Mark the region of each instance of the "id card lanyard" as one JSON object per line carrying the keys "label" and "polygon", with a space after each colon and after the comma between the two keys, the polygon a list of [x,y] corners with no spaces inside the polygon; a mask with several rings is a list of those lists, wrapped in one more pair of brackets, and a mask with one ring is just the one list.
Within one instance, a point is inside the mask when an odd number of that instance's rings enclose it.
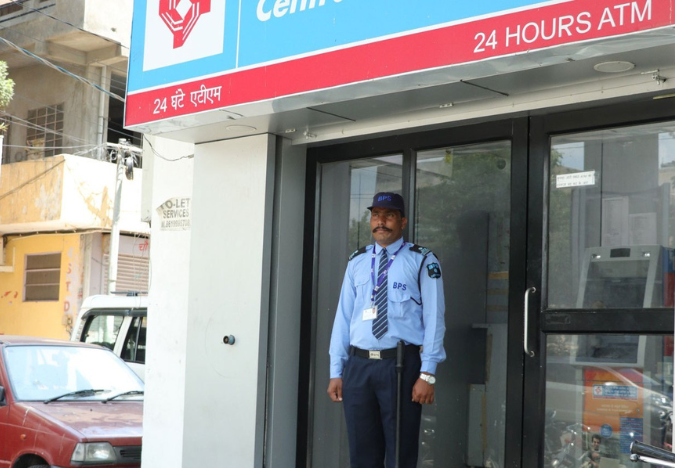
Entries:
{"label": "id card lanyard", "polygon": [[387,274],[389,269],[394,261],[396,257],[406,244],[404,240],[399,249],[392,255],[380,276],[378,278],[376,283],[375,278],[375,261],[377,254],[375,253],[376,249],[374,244],[373,251],[371,262],[371,276],[374,285],[375,285],[371,295],[371,308],[374,308],[374,301],[377,294],[382,285]]}

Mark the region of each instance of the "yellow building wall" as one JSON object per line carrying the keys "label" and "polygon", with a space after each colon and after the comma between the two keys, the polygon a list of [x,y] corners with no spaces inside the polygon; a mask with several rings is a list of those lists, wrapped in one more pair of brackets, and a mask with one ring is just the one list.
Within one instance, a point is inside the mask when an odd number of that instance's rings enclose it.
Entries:
{"label": "yellow building wall", "polygon": [[[5,247],[5,265],[14,265],[14,271],[10,273],[0,272],[0,334],[11,335],[25,335],[64,339],[68,339],[72,324],[82,302],[82,288],[84,275],[83,240],[87,237],[79,234],[38,234],[21,236],[7,236]],[[23,298],[24,290],[24,271],[27,254],[61,253],[60,292],[58,301],[25,302]]]}
{"label": "yellow building wall", "polygon": [[63,185],[63,173],[65,165],[64,155],[51,158],[44,158],[37,160],[3,165],[0,180],[2,199],[0,206],[0,223],[4,225],[37,222],[46,222],[60,219]]}

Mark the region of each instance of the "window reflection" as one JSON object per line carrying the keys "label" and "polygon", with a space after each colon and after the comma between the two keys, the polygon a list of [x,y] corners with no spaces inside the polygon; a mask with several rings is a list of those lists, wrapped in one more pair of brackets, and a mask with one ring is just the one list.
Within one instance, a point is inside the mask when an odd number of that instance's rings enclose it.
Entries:
{"label": "window reflection", "polygon": [[544,467],[567,466],[594,466],[589,460],[597,462],[599,467],[650,466],[646,464],[635,464],[629,460],[629,444],[635,440],[672,450],[672,409],[673,341],[671,336],[577,335],[550,335],[547,340],[547,368]]}
{"label": "window reflection", "polygon": [[419,467],[449,468],[463,466],[504,467],[507,326],[508,316],[511,150],[510,140],[440,148],[417,152],[415,242],[432,249],[442,264],[446,303],[446,332],[444,346],[449,360],[438,367],[435,404],[424,406],[421,427]]}
{"label": "window reflection", "polygon": [[675,178],[675,126],[672,122],[565,135],[553,138],[550,161],[549,234],[549,308],[645,308],[672,307],[675,287],[675,271],[673,261],[675,210],[673,182]]}

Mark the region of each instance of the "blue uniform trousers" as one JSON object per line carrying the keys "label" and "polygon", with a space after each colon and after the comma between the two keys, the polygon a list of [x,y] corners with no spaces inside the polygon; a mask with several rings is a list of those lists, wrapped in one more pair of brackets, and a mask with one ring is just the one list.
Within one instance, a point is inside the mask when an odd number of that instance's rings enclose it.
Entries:
{"label": "blue uniform trousers", "polygon": [[[343,404],[345,413],[349,443],[351,468],[395,468],[396,407],[397,375],[395,367],[396,359],[373,360],[351,355],[346,363],[343,374]],[[420,423],[422,404],[412,402],[412,389],[419,376],[421,364],[419,348],[408,346],[405,350],[404,368],[402,374],[400,453],[399,468],[415,468],[417,464]]]}

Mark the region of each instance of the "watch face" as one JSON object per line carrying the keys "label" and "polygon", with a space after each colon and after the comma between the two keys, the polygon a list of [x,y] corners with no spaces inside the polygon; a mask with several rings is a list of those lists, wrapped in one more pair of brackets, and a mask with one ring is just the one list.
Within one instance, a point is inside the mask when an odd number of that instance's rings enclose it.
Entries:
{"label": "watch face", "polygon": [[420,377],[425,381],[431,385],[435,384],[436,379],[435,378],[434,376],[426,374],[421,374]]}

